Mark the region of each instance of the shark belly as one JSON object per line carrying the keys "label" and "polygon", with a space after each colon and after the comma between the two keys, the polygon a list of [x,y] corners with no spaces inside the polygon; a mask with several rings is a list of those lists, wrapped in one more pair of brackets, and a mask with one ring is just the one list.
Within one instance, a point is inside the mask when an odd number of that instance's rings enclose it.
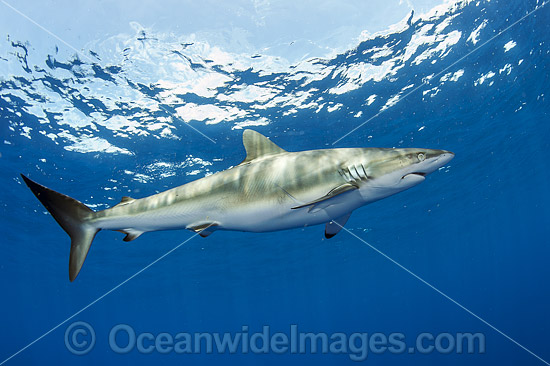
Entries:
{"label": "shark belly", "polygon": [[360,198],[358,193],[354,192],[345,197],[341,200],[331,203],[325,207],[305,207],[297,209],[292,209],[297,204],[291,201],[278,204],[271,202],[259,202],[253,205],[249,205],[238,210],[231,210],[221,215],[214,212],[211,213],[211,217],[219,224],[219,229],[253,232],[268,232],[316,225],[325,223],[343,216],[349,213],[365,204]]}

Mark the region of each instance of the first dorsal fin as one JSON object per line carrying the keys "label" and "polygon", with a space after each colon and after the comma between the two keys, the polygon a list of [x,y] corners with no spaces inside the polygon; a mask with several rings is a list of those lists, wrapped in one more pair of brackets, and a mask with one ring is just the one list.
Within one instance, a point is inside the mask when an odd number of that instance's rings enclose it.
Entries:
{"label": "first dorsal fin", "polygon": [[286,152],[285,150],[281,148],[271,141],[268,138],[257,132],[249,129],[246,129],[243,133],[243,144],[245,148],[247,155],[241,164],[247,163],[257,158],[272,155],[278,154]]}

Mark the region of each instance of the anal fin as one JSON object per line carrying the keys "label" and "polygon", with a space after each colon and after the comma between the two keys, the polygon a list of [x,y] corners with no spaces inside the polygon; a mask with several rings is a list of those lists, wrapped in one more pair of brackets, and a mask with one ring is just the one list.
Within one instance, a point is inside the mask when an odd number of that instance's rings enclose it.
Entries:
{"label": "anal fin", "polygon": [[207,223],[203,223],[195,225],[188,226],[187,229],[191,230],[198,234],[202,237],[207,237],[217,230],[219,225],[217,223],[213,222],[209,222]]}
{"label": "anal fin", "polygon": [[325,236],[328,240],[329,239],[336,235],[344,226],[348,220],[351,215],[351,212],[338,218],[332,220],[326,224],[325,231]]}

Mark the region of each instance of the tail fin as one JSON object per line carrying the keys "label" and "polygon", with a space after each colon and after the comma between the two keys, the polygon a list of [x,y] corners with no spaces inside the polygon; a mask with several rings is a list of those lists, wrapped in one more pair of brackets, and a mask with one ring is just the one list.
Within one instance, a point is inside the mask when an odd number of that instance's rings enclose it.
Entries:
{"label": "tail fin", "polygon": [[87,223],[93,211],[82,203],[70,197],[54,191],[33,181],[22,174],[21,175],[26,184],[59,224],[67,233],[71,239],[71,244],[69,266],[69,278],[71,282],[76,278],[83,264],[93,240],[99,229],[92,226]]}

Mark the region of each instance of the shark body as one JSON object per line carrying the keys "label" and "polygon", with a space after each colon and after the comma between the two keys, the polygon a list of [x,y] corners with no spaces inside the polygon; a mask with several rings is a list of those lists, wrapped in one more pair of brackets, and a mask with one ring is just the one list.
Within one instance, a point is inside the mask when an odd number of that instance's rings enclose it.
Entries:
{"label": "shark body", "polygon": [[138,199],[124,197],[120,203],[108,209],[95,212],[76,200],[45,187],[22,175],[24,181],[71,238],[71,248],[69,266],[69,277],[72,282],[79,273],[95,235],[101,230],[116,230],[126,234],[125,241],[134,240],[144,232],[186,228],[206,237],[216,230],[231,230],[255,232],[276,231],[326,223],[325,236],[329,238],[337,234],[355,209],[407,189],[424,181],[426,175],[443,166],[454,157],[453,153],[442,150],[420,149],[348,148],[289,152],[282,149],[261,134],[251,130],[244,130],[243,141],[247,154],[243,162],[232,168],[149,197]]}

